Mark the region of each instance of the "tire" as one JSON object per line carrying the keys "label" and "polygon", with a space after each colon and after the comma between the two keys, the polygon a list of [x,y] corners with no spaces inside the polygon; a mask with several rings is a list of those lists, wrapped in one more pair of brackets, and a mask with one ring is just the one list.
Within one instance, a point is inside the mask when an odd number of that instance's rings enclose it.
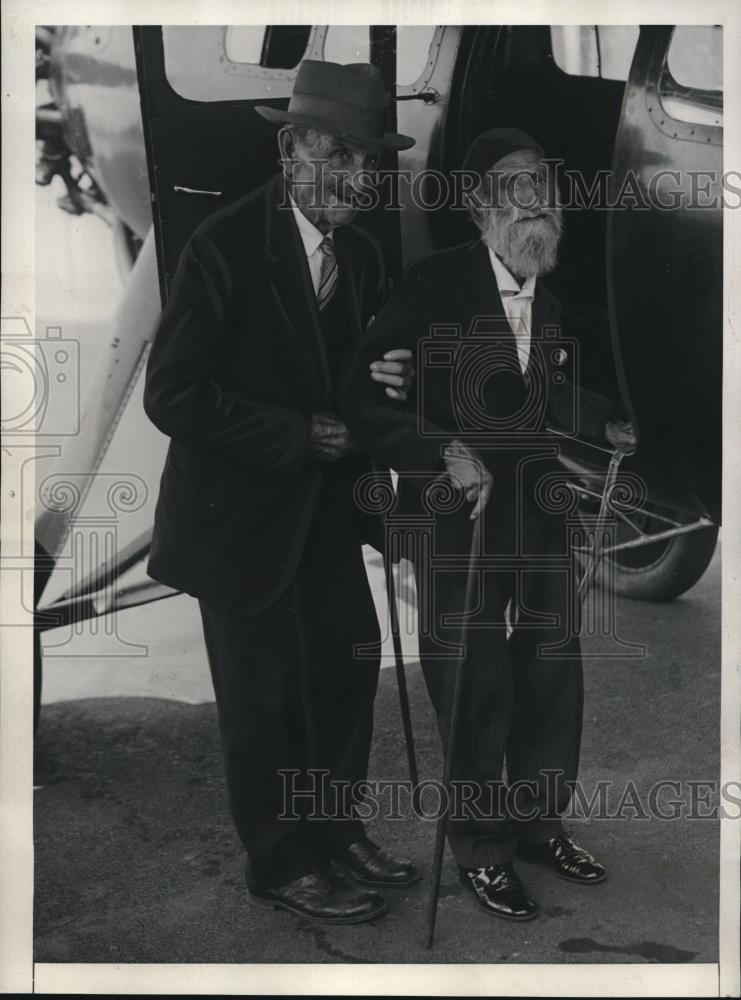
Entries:
{"label": "tire", "polygon": [[634,599],[659,602],[671,601],[687,591],[698,582],[706,570],[715,551],[719,530],[718,526],[712,526],[677,536],[668,541],[655,543],[626,550],[605,559],[606,565],[602,578],[609,574],[610,582],[618,595]]}

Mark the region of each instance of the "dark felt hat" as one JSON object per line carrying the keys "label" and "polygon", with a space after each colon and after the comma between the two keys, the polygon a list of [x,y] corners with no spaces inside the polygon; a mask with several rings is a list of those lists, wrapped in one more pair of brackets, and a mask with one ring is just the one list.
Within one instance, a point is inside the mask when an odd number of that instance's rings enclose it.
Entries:
{"label": "dark felt hat", "polygon": [[288,109],[284,111],[266,106],[257,106],[256,111],[269,121],[281,124],[294,122],[339,137],[368,148],[401,150],[412,147],[416,140],[408,136],[384,131],[386,116],[386,97],[382,71],[370,63],[343,64],[307,59],[300,63]]}
{"label": "dark felt hat", "polygon": [[479,135],[470,146],[463,163],[463,169],[473,171],[481,175],[492,168],[502,158],[512,153],[524,150],[533,150],[543,157],[544,151],[540,144],[528,133],[520,129],[510,128],[493,128]]}

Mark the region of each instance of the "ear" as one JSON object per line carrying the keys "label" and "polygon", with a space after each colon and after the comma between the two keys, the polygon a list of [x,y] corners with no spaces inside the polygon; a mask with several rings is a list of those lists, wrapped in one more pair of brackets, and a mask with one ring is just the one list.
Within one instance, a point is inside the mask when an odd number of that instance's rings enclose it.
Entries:
{"label": "ear", "polygon": [[485,223],[485,211],[481,205],[478,197],[466,192],[462,196],[465,205],[472,219],[477,226],[482,230]]}
{"label": "ear", "polygon": [[283,165],[284,173],[290,177],[292,163],[294,159],[294,144],[293,135],[290,129],[282,127],[278,134],[278,141],[280,153],[280,157]]}

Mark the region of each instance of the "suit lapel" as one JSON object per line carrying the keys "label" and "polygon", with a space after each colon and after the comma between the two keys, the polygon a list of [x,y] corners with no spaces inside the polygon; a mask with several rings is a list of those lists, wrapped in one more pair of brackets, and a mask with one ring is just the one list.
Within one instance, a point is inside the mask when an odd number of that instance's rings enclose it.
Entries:
{"label": "suit lapel", "polygon": [[561,345],[561,341],[556,337],[551,338],[548,329],[549,325],[553,328],[556,320],[548,294],[539,280],[536,282],[532,306],[531,327],[531,339],[530,360],[528,366],[529,374],[534,363],[538,363],[541,368],[542,377],[546,379],[546,386],[549,380],[548,375],[554,367],[552,359],[553,350]]}
{"label": "suit lapel", "polygon": [[536,280],[531,308],[530,345],[528,364],[526,374],[531,378],[533,371],[533,366],[537,364],[542,365],[544,361],[541,344],[544,304],[540,283]]}
{"label": "suit lapel", "polygon": [[506,315],[486,245],[480,239],[468,248],[465,257],[464,271],[460,287],[461,303],[462,308],[458,314],[466,317],[463,332],[464,336],[473,332],[472,328],[475,323],[476,332],[482,334],[492,333],[497,335],[510,363],[514,362],[513,370],[519,370],[515,339]]}
{"label": "suit lapel", "polygon": [[355,276],[353,269],[350,235],[347,227],[343,227],[334,230],[334,242],[339,274],[339,283],[338,292],[343,298],[346,309],[351,337],[355,341],[359,341],[362,334],[361,316]]}
{"label": "suit lapel", "polygon": [[266,213],[266,234],[264,251],[271,264],[271,290],[276,305],[303,348],[309,356],[326,391],[330,390],[331,378],[311,276],[306,255],[294,217],[286,195],[283,178],[279,176],[267,193],[269,200]]}

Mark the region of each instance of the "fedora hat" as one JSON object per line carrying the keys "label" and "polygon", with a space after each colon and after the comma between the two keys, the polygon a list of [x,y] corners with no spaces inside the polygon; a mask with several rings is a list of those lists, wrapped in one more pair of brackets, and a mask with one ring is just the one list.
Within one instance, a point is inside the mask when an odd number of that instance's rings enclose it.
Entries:
{"label": "fedora hat", "polygon": [[412,147],[416,140],[408,136],[384,131],[386,115],[386,97],[382,71],[370,63],[341,64],[307,59],[300,63],[288,109],[284,111],[266,106],[256,106],[255,110],[263,117],[276,124],[297,123],[369,148],[400,150]]}

